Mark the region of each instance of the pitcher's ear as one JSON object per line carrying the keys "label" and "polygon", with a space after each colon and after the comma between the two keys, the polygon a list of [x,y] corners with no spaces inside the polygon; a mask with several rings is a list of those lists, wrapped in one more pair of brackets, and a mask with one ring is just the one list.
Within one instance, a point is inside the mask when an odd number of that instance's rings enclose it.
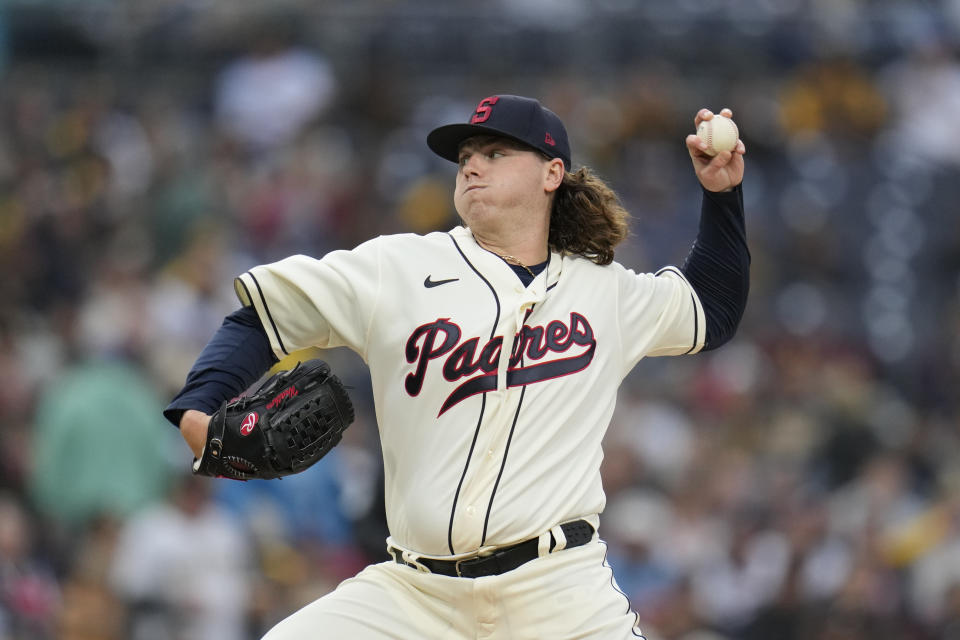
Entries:
{"label": "pitcher's ear", "polygon": [[565,173],[564,162],[558,158],[554,158],[549,160],[547,165],[548,169],[545,175],[545,190],[548,192],[553,192],[562,184]]}

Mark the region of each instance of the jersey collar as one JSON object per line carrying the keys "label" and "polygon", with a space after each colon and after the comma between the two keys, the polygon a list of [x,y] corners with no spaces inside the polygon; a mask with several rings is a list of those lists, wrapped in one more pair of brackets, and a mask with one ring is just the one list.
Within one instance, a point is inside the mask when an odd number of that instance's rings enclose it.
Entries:
{"label": "jersey collar", "polygon": [[[522,285],[510,266],[494,253],[480,246],[469,229],[462,226],[454,227],[450,232],[469,260],[498,288]],[[538,299],[545,297],[547,291],[553,288],[559,280],[562,269],[562,255],[551,250],[547,267],[538,275],[526,289]]]}

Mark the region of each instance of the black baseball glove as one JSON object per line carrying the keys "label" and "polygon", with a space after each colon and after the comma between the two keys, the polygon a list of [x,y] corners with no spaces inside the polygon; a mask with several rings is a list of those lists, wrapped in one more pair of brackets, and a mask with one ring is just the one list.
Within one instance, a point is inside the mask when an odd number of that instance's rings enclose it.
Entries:
{"label": "black baseball glove", "polygon": [[313,359],[296,365],[293,369],[279,372],[267,380],[251,395],[223,403],[212,416],[202,457],[194,462],[193,471],[197,474],[241,480],[254,478],[271,479],[301,472],[314,464],[339,443],[343,432],[354,419],[353,405],[343,385],[323,360]]}

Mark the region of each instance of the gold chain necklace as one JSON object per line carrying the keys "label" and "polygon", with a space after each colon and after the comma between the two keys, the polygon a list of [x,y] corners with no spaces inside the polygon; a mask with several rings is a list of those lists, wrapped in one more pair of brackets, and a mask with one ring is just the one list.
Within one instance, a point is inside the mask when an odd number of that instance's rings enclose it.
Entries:
{"label": "gold chain necklace", "polygon": [[476,239],[474,234],[474,239],[478,245],[496,255],[509,264],[514,264],[522,268],[533,278],[537,277],[530,268],[515,257],[511,255],[506,255],[497,253],[488,249]]}
{"label": "gold chain necklace", "polygon": [[528,272],[531,277],[536,277],[532,270],[518,259],[511,255],[507,255],[497,254],[501,259],[510,264],[514,264],[521,267]]}

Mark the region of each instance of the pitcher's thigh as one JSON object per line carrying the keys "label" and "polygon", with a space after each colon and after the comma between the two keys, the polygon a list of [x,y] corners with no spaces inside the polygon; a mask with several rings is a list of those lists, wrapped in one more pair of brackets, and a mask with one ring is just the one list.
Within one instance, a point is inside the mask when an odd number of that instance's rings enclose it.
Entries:
{"label": "pitcher's thigh", "polygon": [[311,640],[349,638],[360,638],[374,640],[408,640],[412,638],[456,638],[447,621],[455,614],[450,606],[415,589],[397,577],[397,569],[405,568],[385,563],[367,567],[356,576],[343,582],[333,591],[302,608],[280,622],[264,636],[262,640]]}
{"label": "pitcher's thigh", "polygon": [[516,579],[506,586],[504,619],[502,623],[508,630],[508,637],[518,640],[549,638],[556,640],[620,640],[642,638],[637,616],[626,597],[616,585],[609,565],[605,562],[606,544],[592,542],[582,547],[566,550],[534,561],[517,569]]}

